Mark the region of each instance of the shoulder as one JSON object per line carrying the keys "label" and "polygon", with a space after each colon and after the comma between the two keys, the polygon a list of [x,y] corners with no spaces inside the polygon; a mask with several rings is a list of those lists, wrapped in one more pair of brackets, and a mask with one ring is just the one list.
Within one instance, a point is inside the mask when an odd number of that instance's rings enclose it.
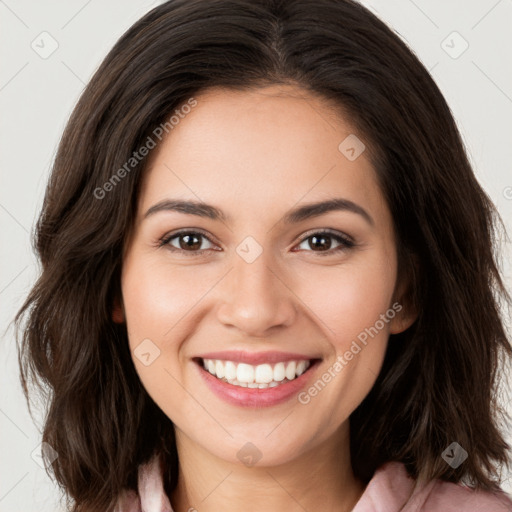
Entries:
{"label": "shoulder", "polygon": [[375,473],[353,511],[354,512],[512,512],[512,501],[504,492],[494,493],[483,491],[478,491],[462,485],[440,480],[434,480],[425,485],[421,485],[409,476],[404,465],[400,462],[392,461],[380,467]]}
{"label": "shoulder", "polygon": [[425,512],[429,511],[464,512],[512,512],[512,501],[504,492],[498,493],[493,493],[486,491],[478,491],[462,485],[444,481],[436,480],[434,485],[426,498],[424,508]]}

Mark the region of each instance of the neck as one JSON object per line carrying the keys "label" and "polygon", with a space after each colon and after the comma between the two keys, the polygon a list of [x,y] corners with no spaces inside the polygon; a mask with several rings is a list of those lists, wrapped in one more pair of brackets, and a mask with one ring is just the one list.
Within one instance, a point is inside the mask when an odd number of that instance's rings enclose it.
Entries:
{"label": "neck", "polygon": [[336,438],[329,439],[292,460],[279,465],[269,466],[258,465],[250,467],[219,459],[196,444],[180,431],[176,430],[176,440],[180,463],[178,484],[170,497],[174,512],[185,512],[192,511],[209,512],[221,510],[225,512],[248,510],[271,512],[317,510],[320,502],[324,512],[350,512],[364,492],[365,484],[354,477],[350,461],[348,422],[342,431],[337,432]]}

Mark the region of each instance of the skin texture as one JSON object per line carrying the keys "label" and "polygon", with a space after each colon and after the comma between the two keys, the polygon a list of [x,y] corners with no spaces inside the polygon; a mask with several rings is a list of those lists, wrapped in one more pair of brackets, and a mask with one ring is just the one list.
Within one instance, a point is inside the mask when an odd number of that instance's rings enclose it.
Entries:
{"label": "skin texture", "polygon": [[[360,333],[374,324],[400,297],[406,283],[397,283],[397,260],[392,219],[365,151],[352,162],[338,150],[339,143],[355,131],[320,98],[292,86],[272,86],[250,91],[210,90],[196,96],[197,106],[181,120],[152,154],[139,198],[137,219],[126,247],[122,275],[122,301],[113,312],[114,320],[127,323],[131,354],[147,338],[159,348],[161,354],[147,367],[134,355],[136,370],[149,394],[175,425],[180,463],[179,485],[170,498],[175,511],[252,510],[315,510],[321,498],[324,510],[350,511],[365,489],[352,473],[349,449],[349,416],[371,390],[382,364],[389,334],[404,331],[414,320],[414,315],[405,316],[405,307],[306,405],[293,398],[281,404],[260,409],[229,404],[214,395],[201,379],[194,357],[212,350],[242,349],[251,352],[274,350],[298,353],[322,359],[309,382],[316,382],[348,349]],[[283,224],[285,212],[299,205],[336,197],[348,199],[365,209],[373,219],[373,226],[357,213],[336,210],[295,224]],[[164,210],[144,218],[144,213],[157,202],[170,198],[203,201],[223,210],[233,220],[225,222]],[[184,252],[180,253],[158,246],[160,238],[180,228],[202,229],[209,239],[200,237],[197,246],[206,252],[188,257],[178,236],[168,243]],[[332,237],[330,256],[306,237],[328,228],[353,238],[357,246],[334,252],[340,243]],[[235,249],[249,235],[258,243],[263,252],[250,264]],[[236,454],[248,441],[257,447],[262,456],[255,466],[245,467]]]}

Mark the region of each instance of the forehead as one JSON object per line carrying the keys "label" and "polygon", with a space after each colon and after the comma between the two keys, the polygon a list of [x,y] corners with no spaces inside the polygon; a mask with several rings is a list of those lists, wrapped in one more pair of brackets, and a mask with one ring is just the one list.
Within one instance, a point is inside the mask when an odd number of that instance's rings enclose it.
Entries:
{"label": "forehead", "polygon": [[194,97],[197,103],[188,113],[180,118],[150,157],[139,200],[140,211],[145,211],[154,203],[168,197],[197,200],[231,206],[236,215],[245,209],[249,214],[277,209],[276,205],[290,206],[297,203],[342,196],[356,202],[382,202],[382,198],[368,154],[364,151],[353,161],[344,155],[345,141],[365,140],[361,133],[357,136],[350,124],[323,99],[296,87],[288,86],[271,86],[265,88],[243,91],[216,89],[206,91]]}

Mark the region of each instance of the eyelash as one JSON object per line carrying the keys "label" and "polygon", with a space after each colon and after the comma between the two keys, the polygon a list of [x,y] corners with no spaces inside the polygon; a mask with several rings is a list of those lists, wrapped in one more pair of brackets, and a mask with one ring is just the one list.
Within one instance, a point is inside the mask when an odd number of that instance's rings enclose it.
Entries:
{"label": "eyelash", "polygon": [[[326,235],[340,243],[338,247],[324,251],[305,251],[316,253],[322,257],[329,256],[355,247],[356,243],[350,238],[332,230],[326,229],[327,230],[312,231],[308,232],[298,243],[298,246],[315,235]],[[181,235],[198,235],[207,239],[210,243],[214,244],[206,234],[198,230],[183,230],[165,235],[159,239],[158,247],[168,246],[166,248],[172,252],[178,252],[190,257],[204,256],[205,252],[212,249],[205,249],[193,251],[188,251],[171,246],[169,242],[175,238],[177,238]]]}

